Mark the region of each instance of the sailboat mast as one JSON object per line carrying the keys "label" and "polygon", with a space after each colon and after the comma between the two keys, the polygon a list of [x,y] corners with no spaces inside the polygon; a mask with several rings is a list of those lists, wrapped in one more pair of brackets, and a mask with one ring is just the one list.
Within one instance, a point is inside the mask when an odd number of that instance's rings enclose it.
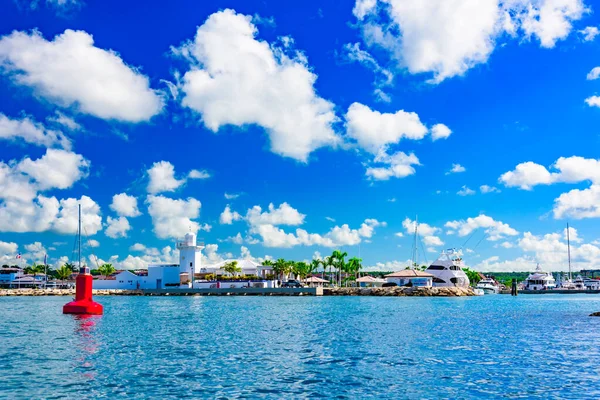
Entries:
{"label": "sailboat mast", "polygon": [[415,219],[415,226],[414,235],[413,252],[412,269],[414,269],[416,265],[417,261],[417,245],[418,225],[418,217],[416,214]]}
{"label": "sailboat mast", "polygon": [[571,264],[570,249],[570,238],[569,225],[567,222],[567,232],[568,250],[568,258],[569,276],[569,280],[572,280]]}
{"label": "sailboat mast", "polygon": [[79,203],[78,210],[78,261],[79,269],[81,270],[82,265],[81,264],[81,206]]}

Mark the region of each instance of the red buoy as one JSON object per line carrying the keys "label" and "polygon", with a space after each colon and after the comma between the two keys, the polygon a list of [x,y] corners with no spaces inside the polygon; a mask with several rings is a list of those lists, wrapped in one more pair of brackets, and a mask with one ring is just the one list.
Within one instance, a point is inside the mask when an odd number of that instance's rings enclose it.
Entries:
{"label": "red buoy", "polygon": [[76,291],[75,300],[63,306],[63,314],[90,314],[99,315],[103,314],[103,306],[92,299],[92,285],[93,279],[88,268],[82,267],[79,274],[76,279]]}

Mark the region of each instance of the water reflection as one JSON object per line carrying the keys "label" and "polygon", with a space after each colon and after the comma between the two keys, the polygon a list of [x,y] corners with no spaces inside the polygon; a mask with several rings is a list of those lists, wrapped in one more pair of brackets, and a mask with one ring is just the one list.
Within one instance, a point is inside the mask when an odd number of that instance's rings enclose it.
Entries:
{"label": "water reflection", "polygon": [[98,353],[99,345],[97,338],[96,328],[101,316],[97,315],[74,315],[75,345],[77,349],[77,354],[74,367],[76,372],[80,373],[85,378],[91,380],[95,379],[96,374],[95,355]]}

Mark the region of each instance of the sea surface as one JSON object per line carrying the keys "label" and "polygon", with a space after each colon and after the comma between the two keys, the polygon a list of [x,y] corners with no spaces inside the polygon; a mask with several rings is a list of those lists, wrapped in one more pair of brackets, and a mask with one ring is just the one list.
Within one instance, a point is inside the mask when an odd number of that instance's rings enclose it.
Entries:
{"label": "sea surface", "polygon": [[414,399],[513,398],[600,399],[600,319],[587,316],[600,309],[600,295],[498,295],[470,298],[306,297],[97,297],[106,310],[104,316],[81,318],[60,313],[67,297],[0,297],[0,399],[62,398],[79,399],[111,398],[263,398]]}

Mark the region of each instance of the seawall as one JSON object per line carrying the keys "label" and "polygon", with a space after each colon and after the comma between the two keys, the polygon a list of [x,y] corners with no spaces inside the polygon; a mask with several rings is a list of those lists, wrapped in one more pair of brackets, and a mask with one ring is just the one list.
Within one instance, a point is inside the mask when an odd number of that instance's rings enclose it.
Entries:
{"label": "seawall", "polygon": [[379,287],[369,288],[344,287],[340,288],[325,288],[322,295],[337,296],[417,296],[448,297],[475,296],[474,291],[470,288],[448,287],[444,288],[428,287]]}

